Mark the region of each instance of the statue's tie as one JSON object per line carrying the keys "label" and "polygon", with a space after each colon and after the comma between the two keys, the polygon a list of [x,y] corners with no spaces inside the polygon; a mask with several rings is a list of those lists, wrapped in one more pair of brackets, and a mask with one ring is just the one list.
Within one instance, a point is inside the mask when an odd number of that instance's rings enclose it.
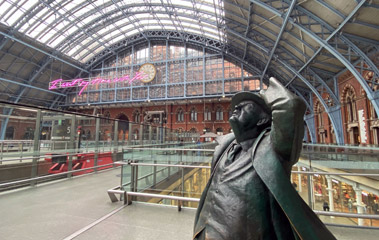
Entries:
{"label": "statue's tie", "polygon": [[242,148],[243,147],[239,144],[234,144],[229,152],[227,156],[226,165],[227,165],[231,164],[234,160],[235,157]]}

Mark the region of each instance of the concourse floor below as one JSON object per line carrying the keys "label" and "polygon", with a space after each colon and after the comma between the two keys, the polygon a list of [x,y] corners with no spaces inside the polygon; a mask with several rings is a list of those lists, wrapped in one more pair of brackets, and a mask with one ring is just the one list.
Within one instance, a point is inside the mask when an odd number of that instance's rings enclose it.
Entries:
{"label": "concourse floor below", "polygon": [[[34,187],[0,194],[0,240],[16,240],[20,239],[27,240],[80,239],[84,240],[103,239],[149,240],[151,239],[178,240],[191,239],[195,209],[191,208],[184,208],[179,213],[177,207],[134,202],[129,206],[124,206],[121,202],[111,203],[106,191],[120,183],[120,169],[117,168],[101,172]],[[376,240],[379,234],[379,230],[359,229],[335,227],[328,227],[338,239],[347,240],[363,239],[368,240]]]}

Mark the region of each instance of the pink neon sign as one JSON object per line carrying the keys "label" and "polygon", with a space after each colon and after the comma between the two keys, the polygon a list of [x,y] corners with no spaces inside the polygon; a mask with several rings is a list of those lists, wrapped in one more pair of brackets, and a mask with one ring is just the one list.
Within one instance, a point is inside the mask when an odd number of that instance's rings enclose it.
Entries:
{"label": "pink neon sign", "polygon": [[85,80],[82,78],[71,80],[66,81],[62,79],[57,79],[53,81],[49,82],[49,90],[57,89],[61,88],[78,87],[82,87],[78,94],[79,95],[83,94],[82,93],[88,85],[97,85],[103,83],[112,83],[123,82],[127,82],[130,84],[135,81],[144,79],[149,76],[146,73],[142,72],[136,72],[135,76],[131,79],[128,74],[124,76],[119,78],[107,79],[97,78],[93,80]]}

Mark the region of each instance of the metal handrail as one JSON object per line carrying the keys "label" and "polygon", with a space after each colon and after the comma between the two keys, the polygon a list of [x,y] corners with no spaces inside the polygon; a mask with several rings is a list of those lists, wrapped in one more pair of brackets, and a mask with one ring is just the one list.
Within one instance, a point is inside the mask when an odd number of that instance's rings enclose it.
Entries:
{"label": "metal handrail", "polygon": [[16,184],[25,183],[37,180],[46,179],[54,177],[66,175],[72,173],[90,170],[105,167],[110,166],[112,165],[116,167],[114,163],[110,163],[110,164],[101,165],[77,170],[66,171],[66,172],[49,175],[42,176],[31,178],[4,183],[0,184],[0,188]]}
{"label": "metal handrail", "polygon": [[369,214],[364,214],[348,213],[336,212],[313,210],[317,215],[333,216],[340,217],[360,218],[365,219],[372,219],[379,220],[379,215]]}
{"label": "metal handrail", "polygon": [[[174,200],[185,201],[199,202],[201,200],[198,198],[193,198],[176,196],[157,194],[128,191],[117,190],[117,192],[115,191],[117,193],[124,193],[124,191],[127,195],[136,196],[149,197],[162,198]],[[320,215],[330,216],[343,217],[358,218],[379,220],[379,215],[361,214],[349,213],[333,212],[325,211],[313,210],[315,214]]]}
{"label": "metal handrail", "polygon": [[[0,160],[0,162],[17,161],[22,160],[28,160],[38,158],[47,158],[51,157],[47,154],[52,154],[52,152],[47,152],[42,155],[39,153],[44,153],[42,152],[34,152],[40,154],[38,155],[37,155],[29,157],[16,158],[8,159],[4,159]],[[53,157],[70,156],[75,156],[79,154],[89,154],[94,153],[92,154],[98,153],[102,153],[100,152],[89,151],[87,152],[77,152],[71,153],[67,152],[66,154],[62,154],[50,155]],[[115,153],[118,153],[122,152],[123,151],[119,151]],[[115,152],[112,151],[108,151],[113,153]]]}
{"label": "metal handrail", "polygon": [[127,195],[136,196],[161,198],[169,199],[173,200],[186,201],[198,202],[201,200],[197,198],[195,198],[183,197],[167,195],[155,194],[150,193],[132,192],[126,191],[126,193]]}
{"label": "metal handrail", "polygon": [[351,176],[355,176],[372,177],[379,177],[379,174],[360,173],[343,173],[325,172],[319,172],[301,171],[291,171],[291,173],[305,174],[308,175],[316,174],[321,175],[334,175]]}
{"label": "metal handrail", "polygon": [[212,167],[208,166],[190,165],[185,165],[171,164],[167,164],[149,163],[145,163],[131,162],[127,162],[117,161],[119,162],[115,162],[115,164],[124,165],[141,166],[149,166],[166,167],[173,167],[190,168],[202,168],[209,169]]}
{"label": "metal handrail", "polygon": [[124,150],[147,150],[164,151],[191,151],[208,152],[213,152],[216,150],[212,149],[193,149],[175,148],[139,148],[127,147],[123,147]]}
{"label": "metal handrail", "polygon": [[346,149],[363,150],[370,150],[379,151],[379,147],[375,147],[361,146],[354,146],[340,145],[336,145],[318,144],[310,144],[308,143],[304,144],[303,142],[303,148],[306,147],[316,147],[331,148]]}

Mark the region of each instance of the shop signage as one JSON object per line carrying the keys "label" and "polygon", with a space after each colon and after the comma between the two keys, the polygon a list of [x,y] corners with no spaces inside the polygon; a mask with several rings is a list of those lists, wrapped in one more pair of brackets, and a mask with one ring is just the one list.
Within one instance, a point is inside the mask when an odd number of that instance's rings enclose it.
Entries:
{"label": "shop signage", "polygon": [[81,88],[77,95],[81,95],[88,85],[96,85],[104,83],[128,82],[130,84],[135,81],[139,80],[143,80],[147,78],[148,76],[146,73],[142,72],[136,72],[134,77],[132,78],[131,79],[129,75],[122,76],[124,77],[110,79],[96,78],[92,80],[91,79],[87,79],[81,78],[70,80],[57,79],[53,81],[49,82],[49,90],[50,90],[73,87],[77,87]]}

